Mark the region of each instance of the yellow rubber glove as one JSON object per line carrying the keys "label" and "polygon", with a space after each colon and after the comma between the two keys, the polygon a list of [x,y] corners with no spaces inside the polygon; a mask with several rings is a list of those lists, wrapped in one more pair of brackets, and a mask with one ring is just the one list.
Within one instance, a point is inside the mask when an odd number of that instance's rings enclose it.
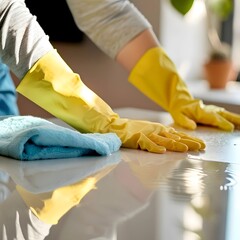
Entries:
{"label": "yellow rubber glove", "polygon": [[158,104],[171,114],[175,122],[181,126],[188,129],[194,130],[198,123],[216,127],[225,130],[230,131],[234,130],[234,126],[240,126],[240,115],[226,111],[225,109],[212,105],[204,105],[202,101],[198,99],[194,99],[192,95],[189,92],[186,85],[179,75],[175,66],[161,47],[157,47],[149,50],[142,56],[129,75],[129,81],[142,92],[152,100]]}
{"label": "yellow rubber glove", "polygon": [[184,152],[188,150],[197,150],[206,148],[204,142],[201,140],[176,131],[172,128],[166,127],[159,123],[154,123],[146,121],[140,121],[120,118],[108,105],[82,82],[79,75],[73,72],[56,51],[52,51],[41,58],[29,71],[16,90],[55,116],[61,119],[73,127],[81,132],[97,132],[101,133],[112,132],[116,133],[121,139],[123,147],[146,150],[151,152],[162,153],[167,150]]}

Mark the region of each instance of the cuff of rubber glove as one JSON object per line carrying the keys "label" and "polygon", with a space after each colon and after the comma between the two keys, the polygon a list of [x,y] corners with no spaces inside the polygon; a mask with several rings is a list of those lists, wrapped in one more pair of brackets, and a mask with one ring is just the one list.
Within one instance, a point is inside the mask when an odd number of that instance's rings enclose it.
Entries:
{"label": "cuff of rubber glove", "polygon": [[55,49],[41,58],[29,71],[25,76],[17,88],[17,91],[56,117],[61,119],[73,127],[81,132],[108,132],[106,131],[101,131],[106,128],[113,118],[119,117],[106,103],[86,86],[82,82],[79,75],[73,72],[67,64],[65,63]]}
{"label": "cuff of rubber glove", "polygon": [[141,57],[132,70],[129,75],[128,80],[134,86],[150,99],[159,105],[167,111],[169,111],[169,105],[170,97],[169,93],[172,87],[176,88],[174,81],[178,79],[174,76],[178,76],[177,70],[175,65],[165,52],[161,47],[155,47],[150,49]]}

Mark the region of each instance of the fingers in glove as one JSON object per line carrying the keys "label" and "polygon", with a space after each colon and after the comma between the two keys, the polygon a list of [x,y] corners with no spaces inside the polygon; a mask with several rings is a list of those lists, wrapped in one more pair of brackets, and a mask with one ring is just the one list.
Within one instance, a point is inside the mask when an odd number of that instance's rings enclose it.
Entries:
{"label": "fingers in glove", "polygon": [[164,146],[167,150],[179,152],[184,152],[188,151],[188,146],[185,144],[178,141],[176,141],[170,138],[163,137],[153,133],[149,137],[152,141],[159,145]]}
{"label": "fingers in glove", "polygon": [[188,146],[188,150],[191,151],[196,151],[201,150],[201,144],[198,142],[192,140],[186,139],[180,139],[179,143],[180,142],[187,145]]}
{"label": "fingers in glove", "polygon": [[192,119],[191,119],[185,115],[180,113],[178,114],[173,114],[172,116],[175,122],[175,123],[184,128],[191,130],[195,130],[197,126],[196,122]]}
{"label": "fingers in glove", "polygon": [[233,131],[234,129],[234,125],[224,117],[220,115],[220,113],[216,114],[215,113],[215,117],[212,122],[211,125],[215,126],[223,130],[228,131]]}
{"label": "fingers in glove", "polygon": [[148,152],[157,153],[165,153],[166,151],[166,150],[165,146],[159,145],[157,144],[149,138],[143,134],[140,134],[140,136],[138,140],[138,146],[143,150],[147,150]]}
{"label": "fingers in glove", "polygon": [[[186,139],[184,140],[189,140],[200,144],[200,148],[197,150],[202,150],[205,149],[206,145],[203,140],[200,139],[196,137],[190,136],[185,133],[181,132],[176,132],[177,135],[181,137],[181,140]],[[188,147],[192,148],[194,146],[191,144],[190,145],[192,145]],[[192,150],[194,149],[192,149],[190,149]],[[196,150],[198,149],[195,149]]]}
{"label": "fingers in glove", "polygon": [[[178,141],[182,138],[174,133],[167,132],[163,132],[161,135],[174,140],[177,141]],[[174,131],[176,130],[172,131],[172,132],[176,132]]]}
{"label": "fingers in glove", "polygon": [[234,129],[234,125],[224,117],[220,115],[223,115],[224,110],[221,109],[223,108],[216,108],[219,110],[215,110],[216,106],[209,105],[205,107],[203,112],[199,112],[201,113],[199,117],[197,117],[198,121],[196,122],[203,124],[216,127],[226,131],[231,131]]}
{"label": "fingers in glove", "polygon": [[230,122],[234,124],[235,126],[239,127],[240,125],[240,115],[235,113],[233,113],[226,111],[222,111],[224,112],[220,112],[219,114]]}

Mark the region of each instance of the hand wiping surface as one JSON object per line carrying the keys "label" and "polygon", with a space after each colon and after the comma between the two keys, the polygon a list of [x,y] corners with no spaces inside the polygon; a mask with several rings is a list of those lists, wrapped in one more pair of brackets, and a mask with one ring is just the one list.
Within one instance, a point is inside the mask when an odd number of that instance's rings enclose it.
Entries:
{"label": "hand wiping surface", "polygon": [[113,152],[118,151],[121,145],[121,141],[116,134],[112,133],[101,134],[97,133],[83,133],[64,127],[60,126],[42,118],[31,116],[5,116],[0,118],[0,155],[9,157],[20,160],[32,160],[66,158],[71,158],[89,155],[108,155]]}

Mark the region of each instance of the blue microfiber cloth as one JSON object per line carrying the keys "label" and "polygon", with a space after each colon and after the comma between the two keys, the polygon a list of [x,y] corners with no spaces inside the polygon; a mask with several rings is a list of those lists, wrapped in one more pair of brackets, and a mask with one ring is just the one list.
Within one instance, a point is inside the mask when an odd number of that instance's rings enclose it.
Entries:
{"label": "blue microfiber cloth", "polygon": [[89,155],[108,155],[118,150],[122,143],[115,133],[108,133],[104,134],[94,133],[84,134],[74,130],[57,125],[47,120],[41,118],[30,116],[5,116],[0,118],[0,154],[9,157],[20,160],[32,160],[66,158],[71,158]]}

